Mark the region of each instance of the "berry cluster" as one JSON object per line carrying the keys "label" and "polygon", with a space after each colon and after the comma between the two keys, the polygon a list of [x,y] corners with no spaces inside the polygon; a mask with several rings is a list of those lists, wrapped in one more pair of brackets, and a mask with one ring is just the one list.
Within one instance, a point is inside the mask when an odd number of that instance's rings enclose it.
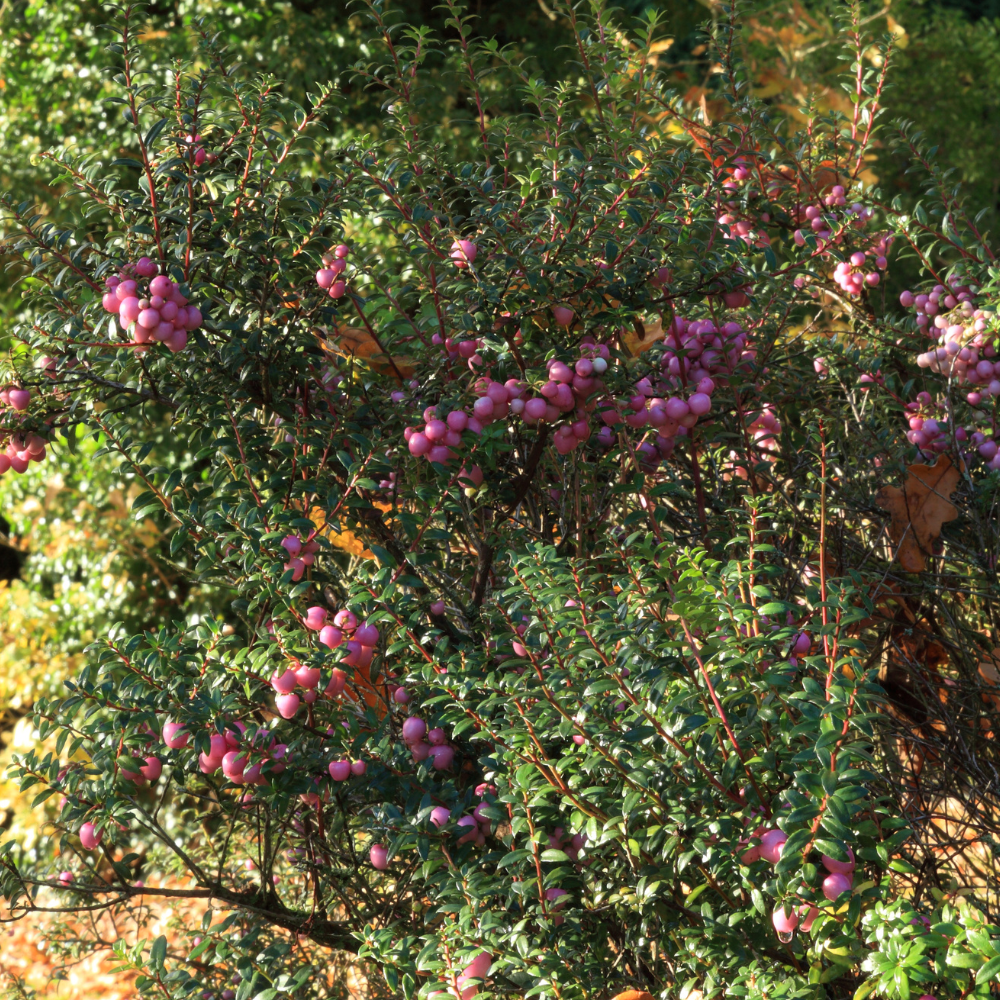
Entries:
{"label": "berry cluster", "polygon": [[345,271],[347,264],[347,257],[350,251],[349,247],[344,244],[340,244],[330,253],[323,255],[322,260],[323,267],[315,275],[317,284],[321,289],[326,290],[330,297],[336,299],[343,297],[347,289],[347,282],[339,276]]}
{"label": "berry cluster", "polygon": [[173,353],[184,350],[188,341],[188,331],[196,329],[202,324],[202,314],[198,308],[189,304],[179,285],[166,275],[160,274],[158,265],[146,256],[131,264],[126,264],[117,276],[110,276],[105,281],[108,291],[102,296],[102,305],[106,312],[118,316],[120,326],[129,333],[138,349],[153,342],[161,342]]}

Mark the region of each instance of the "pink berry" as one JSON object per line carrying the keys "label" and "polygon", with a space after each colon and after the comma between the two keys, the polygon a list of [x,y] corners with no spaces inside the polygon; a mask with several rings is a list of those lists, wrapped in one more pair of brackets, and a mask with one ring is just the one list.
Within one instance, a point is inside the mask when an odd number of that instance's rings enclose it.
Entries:
{"label": "pink berry", "polygon": [[427,735],[427,740],[431,745],[436,746],[443,745],[446,741],[447,737],[443,729],[439,728],[433,728]]}
{"label": "pink berry", "polygon": [[856,866],[855,858],[851,849],[848,846],[847,851],[850,859],[846,862],[839,861],[827,855],[822,855],[821,860],[823,864],[829,872],[839,874],[848,875],[854,871]]}
{"label": "pink berry", "polygon": [[772,864],[776,864],[780,860],[784,845],[788,838],[784,831],[775,829],[764,832],[761,837],[760,854],[762,859]]}
{"label": "pink berry", "polygon": [[298,685],[305,689],[312,689],[316,687],[320,679],[320,669],[306,666],[300,666],[295,671],[295,675]]}
{"label": "pink berry", "polygon": [[431,614],[437,616],[444,614],[446,607],[444,600],[438,600],[431,604],[430,609],[429,608]]}
{"label": "pink berry", "polygon": [[336,613],[334,620],[334,624],[338,627],[346,631],[354,630],[358,624],[356,615],[351,611],[347,609],[342,609]]}
{"label": "pink berry", "polygon": [[782,905],[777,905],[772,913],[772,922],[780,940],[785,943],[790,942],[799,923],[799,915],[795,910],[786,911]]}
{"label": "pink berry", "polygon": [[447,808],[440,806],[433,808],[430,815],[431,822],[438,828],[440,828],[448,823],[451,813]]}
{"label": "pink berry", "polygon": [[456,266],[460,269],[464,269],[474,262],[478,252],[478,248],[474,242],[467,240],[455,240],[452,245],[450,255]]}
{"label": "pink berry", "polygon": [[329,288],[329,295],[331,298],[338,299],[346,293],[346,283],[342,280],[336,280]]}
{"label": "pink berry", "polygon": [[186,746],[190,736],[186,724],[182,723],[168,722],[164,724],[162,732],[162,738],[165,745],[172,749],[179,749]]}
{"label": "pink berry", "polygon": [[79,835],[82,847],[86,850],[94,850],[101,842],[103,835],[103,831],[96,830],[94,824],[90,822],[84,822],[79,830]]}
{"label": "pink berry", "polygon": [[139,768],[143,776],[150,782],[155,782],[160,776],[162,772],[162,762],[158,757],[154,756],[145,757],[145,764]]}
{"label": "pink berry", "polygon": [[338,627],[327,625],[320,629],[319,636],[319,641],[330,649],[334,649],[341,645],[343,641],[343,632]]}
{"label": "pink berry", "polygon": [[328,768],[331,778],[335,781],[339,782],[347,780],[350,776],[351,772],[351,765],[349,761],[345,760],[338,760],[330,763]]}
{"label": "pink berry", "polygon": [[433,759],[433,767],[437,770],[445,770],[450,769],[454,761],[454,750],[450,746],[444,745],[436,745],[431,747],[430,751],[430,755]]}
{"label": "pink berry", "polygon": [[20,388],[13,388],[8,391],[8,398],[10,406],[17,411],[23,411],[27,409],[30,401],[30,391]]}
{"label": "pink berry", "polygon": [[59,872],[58,880],[62,886],[67,886],[75,880],[74,873],[67,871]]}
{"label": "pink berry", "polygon": [[799,914],[802,921],[800,927],[803,932],[809,932],[815,920],[819,915],[820,911],[817,907],[805,905],[799,908]]}
{"label": "pink berry", "polygon": [[317,284],[321,289],[329,289],[336,279],[336,272],[328,268],[324,268],[317,271],[315,276]]}
{"label": "pink berry", "polygon": [[357,777],[361,777],[366,773],[367,767],[367,762],[361,758],[351,763],[351,774]]}
{"label": "pink berry", "polygon": [[404,687],[400,686],[393,691],[393,701],[397,704],[405,705],[409,703],[410,699],[410,694]]}
{"label": "pink berry", "polygon": [[572,322],[574,315],[574,311],[570,307],[559,305],[552,308],[553,315],[557,324],[564,327],[568,327]]}
{"label": "pink berry", "polygon": [[345,244],[341,244],[334,248],[334,256],[339,259],[345,258],[350,252],[350,248]]}
{"label": "pink berry", "polygon": [[314,631],[320,631],[326,622],[327,614],[326,608],[319,606],[312,606],[308,608],[304,623],[307,628]]}
{"label": "pink berry", "polygon": [[347,677],[346,673],[340,668],[333,668],[331,679],[324,692],[328,697],[335,697],[341,694],[345,688]]}
{"label": "pink berry", "polygon": [[370,858],[372,865],[377,869],[383,871],[389,869],[388,851],[382,844],[373,844],[370,850]]}
{"label": "pink berry", "polygon": [[354,638],[365,646],[372,647],[376,646],[380,638],[378,629],[374,625],[370,625],[366,623],[356,630]]}
{"label": "pink berry", "polygon": [[291,719],[297,712],[300,705],[300,700],[297,694],[291,693],[287,693],[278,695],[275,700],[278,711],[282,718],[287,719]]}
{"label": "pink berry", "polygon": [[427,732],[427,726],[425,722],[417,716],[410,716],[404,722],[402,728],[402,735],[405,742],[409,744],[417,743],[423,739]]}
{"label": "pink berry", "polygon": [[852,878],[846,874],[834,873],[829,875],[823,880],[822,887],[824,896],[829,900],[834,901],[842,894],[851,890],[853,882]]}
{"label": "pink berry", "polygon": [[297,683],[297,679],[293,668],[289,668],[279,675],[276,671],[272,676],[270,682],[274,690],[279,694],[288,694],[293,691]]}

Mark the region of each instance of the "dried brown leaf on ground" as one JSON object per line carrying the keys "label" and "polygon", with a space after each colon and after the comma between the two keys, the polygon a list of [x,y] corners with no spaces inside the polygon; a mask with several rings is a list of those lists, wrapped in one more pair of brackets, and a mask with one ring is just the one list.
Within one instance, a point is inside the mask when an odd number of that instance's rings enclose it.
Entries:
{"label": "dried brown leaf on ground", "polygon": [[884,486],[876,495],[876,503],[891,514],[889,533],[896,548],[896,557],[902,569],[908,572],[922,572],[926,566],[926,556],[934,554],[934,545],[940,536],[942,525],[958,517],[958,510],[949,499],[960,481],[960,473],[947,455],[941,455],[934,466],[916,464],[907,468],[908,476],[903,488]]}
{"label": "dried brown leaf on ground", "polygon": [[376,337],[366,329],[343,326],[329,331],[321,332],[321,343],[324,348],[332,353],[360,358],[366,362],[377,372],[394,376],[399,380],[412,376],[415,370],[411,359],[403,356],[398,357],[387,354]]}
{"label": "dried brown leaf on ground", "polygon": [[620,332],[620,340],[631,356],[636,356],[649,348],[658,341],[664,339],[665,335],[661,319],[657,318],[645,323],[640,320],[636,320],[636,328],[624,327]]}

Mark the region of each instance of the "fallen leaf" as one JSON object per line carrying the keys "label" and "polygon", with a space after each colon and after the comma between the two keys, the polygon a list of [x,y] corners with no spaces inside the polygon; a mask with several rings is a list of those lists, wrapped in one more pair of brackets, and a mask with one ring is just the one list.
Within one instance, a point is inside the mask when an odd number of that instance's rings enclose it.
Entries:
{"label": "fallen leaf", "polygon": [[[979,674],[986,686],[994,688],[1000,688],[1000,670],[998,666],[1000,662],[1000,647],[992,652],[990,661],[984,661],[979,664]],[[987,702],[991,702],[1000,711],[1000,693],[996,694],[983,693],[982,698]]]}
{"label": "fallen leaf", "polygon": [[386,354],[377,340],[367,329],[353,328],[344,326],[331,331],[320,331],[320,342],[325,350],[347,357],[356,357],[362,359],[378,372],[392,375],[399,379],[411,377],[415,370],[412,359],[407,357],[394,357]]}
{"label": "fallen leaf", "polygon": [[886,486],[876,494],[876,503],[891,514],[889,533],[896,548],[896,557],[902,569],[908,572],[921,572],[925,569],[927,556],[933,554],[933,547],[940,535],[942,524],[958,517],[958,510],[950,501],[950,496],[958,486],[960,474],[947,455],[940,455],[934,467],[916,463],[909,467],[907,480],[902,488]]}
{"label": "fallen leaf", "polygon": [[620,335],[621,342],[632,357],[636,356],[651,347],[655,342],[664,339],[665,333],[662,326],[662,322],[659,318],[652,322],[644,323],[640,320],[636,320],[636,326],[642,330],[642,334],[640,338],[639,330],[628,327],[622,329]]}
{"label": "fallen leaf", "polygon": [[[310,511],[310,518],[316,526],[320,534],[325,536],[331,544],[347,552],[352,556],[367,559],[374,559],[374,554],[349,528],[336,533],[326,522],[325,512],[322,508],[316,507]],[[390,509],[388,505],[375,504],[382,510]]]}

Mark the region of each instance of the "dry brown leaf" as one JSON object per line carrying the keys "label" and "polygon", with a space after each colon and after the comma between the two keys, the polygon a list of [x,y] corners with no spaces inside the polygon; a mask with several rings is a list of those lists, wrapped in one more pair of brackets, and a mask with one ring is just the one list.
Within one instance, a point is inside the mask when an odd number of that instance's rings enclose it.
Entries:
{"label": "dry brown leaf", "polygon": [[[990,661],[984,661],[979,664],[979,674],[986,686],[1000,688],[1000,670],[998,666],[1000,662],[1000,647],[992,652]],[[988,702],[992,702],[995,708],[1000,709],[1000,694],[992,694],[984,693],[982,697]]]}
{"label": "dry brown leaf", "polygon": [[942,525],[958,516],[957,508],[950,501],[950,496],[958,486],[960,474],[947,455],[941,455],[933,467],[921,464],[909,466],[907,480],[902,488],[886,486],[876,494],[876,503],[890,512],[892,519],[889,526],[889,533],[896,548],[896,556],[902,569],[908,572],[922,572],[925,568],[927,555],[933,554],[933,546],[939,537]]}
{"label": "dry brown leaf", "polygon": [[628,990],[616,995],[612,1000],[653,1000],[653,997],[648,992],[635,990]]}
{"label": "dry brown leaf", "polygon": [[655,342],[664,339],[665,333],[662,326],[662,322],[659,318],[652,322],[644,323],[638,320],[638,325],[643,328],[643,335],[641,339],[637,330],[629,327],[623,328],[620,334],[621,342],[632,357],[636,356],[651,347]]}
{"label": "dry brown leaf", "polygon": [[344,326],[327,332],[321,336],[321,345],[328,351],[345,356],[356,357],[365,361],[376,371],[394,376],[399,379],[411,377],[415,370],[411,357],[395,357],[387,355],[377,341],[367,329],[353,328]]}
{"label": "dry brown leaf", "polygon": [[[316,526],[320,534],[325,535],[331,544],[347,552],[353,556],[368,559],[373,559],[374,555],[353,532],[348,529],[337,532],[327,526],[325,512],[322,508],[316,507],[310,511],[310,518]],[[390,510],[389,505],[375,504],[380,510]]]}

